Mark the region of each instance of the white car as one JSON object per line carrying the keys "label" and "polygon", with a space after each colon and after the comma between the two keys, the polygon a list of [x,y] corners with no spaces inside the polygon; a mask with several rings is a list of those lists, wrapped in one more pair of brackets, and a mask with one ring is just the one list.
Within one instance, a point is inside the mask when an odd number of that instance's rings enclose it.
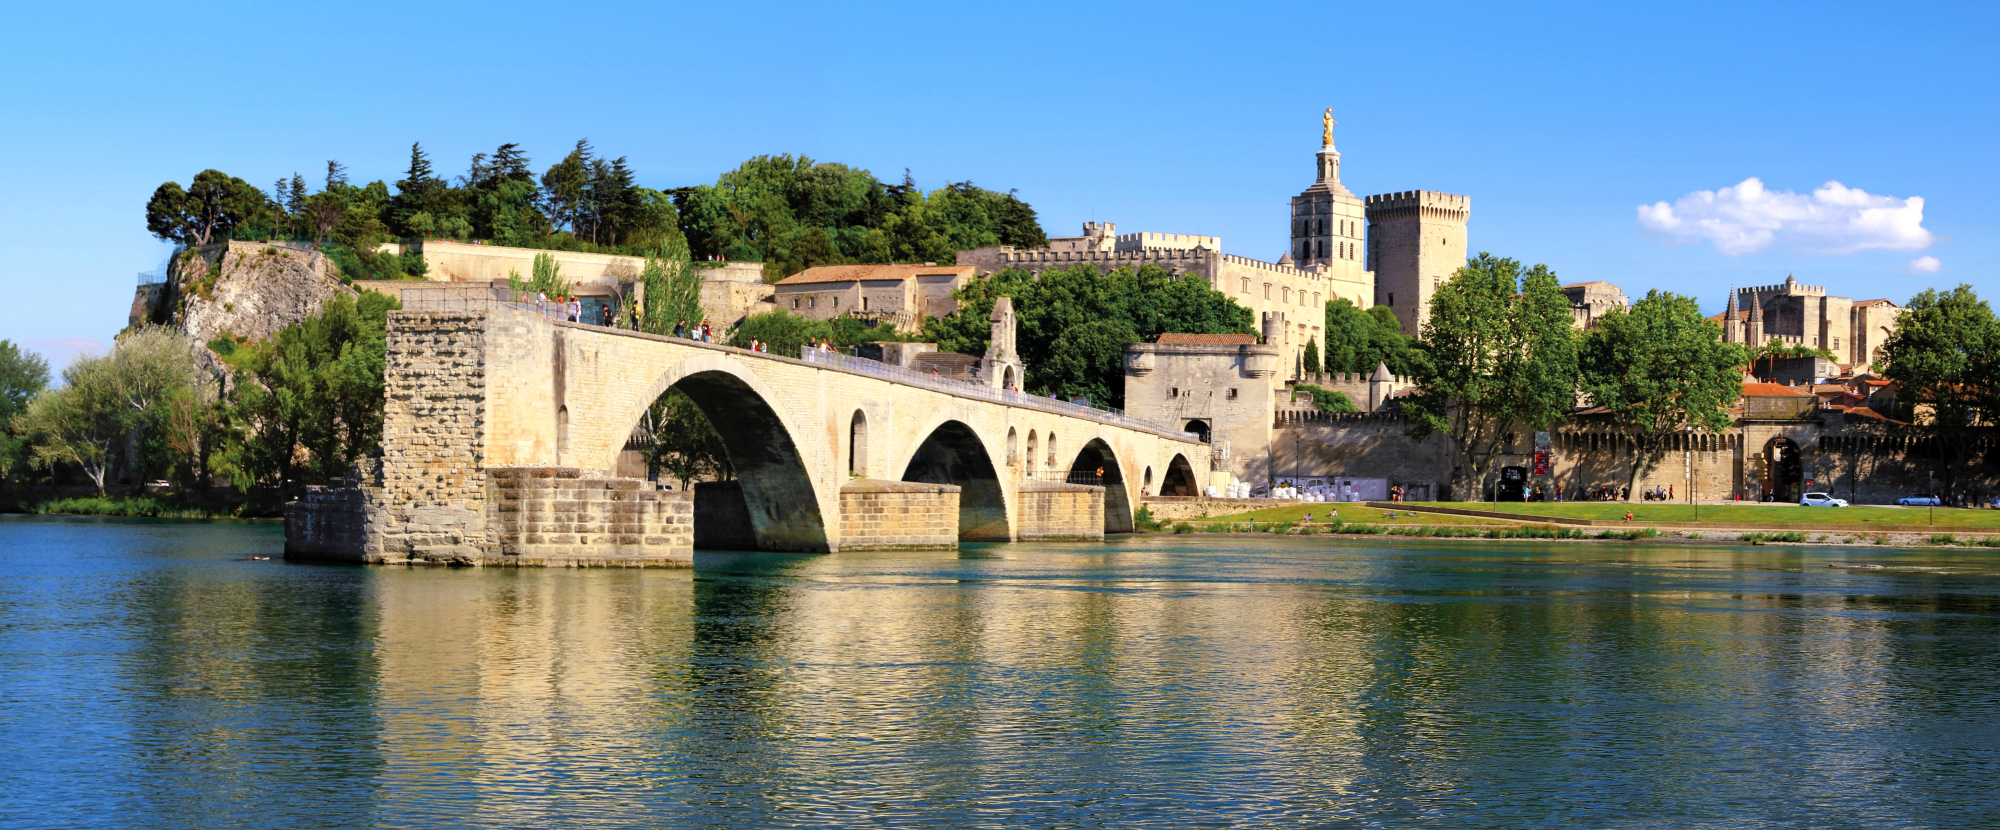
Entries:
{"label": "white car", "polygon": [[1800,506],[1819,506],[1846,507],[1849,503],[1845,500],[1837,498],[1825,493],[1806,493],[1801,497]]}
{"label": "white car", "polygon": [[1941,506],[1941,499],[1935,495],[1914,495],[1899,498],[1896,503],[1901,506]]}

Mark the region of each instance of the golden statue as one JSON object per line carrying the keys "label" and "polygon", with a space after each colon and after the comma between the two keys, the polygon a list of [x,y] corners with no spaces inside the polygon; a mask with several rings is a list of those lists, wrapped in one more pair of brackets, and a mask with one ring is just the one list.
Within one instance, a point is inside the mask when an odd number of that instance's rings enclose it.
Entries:
{"label": "golden statue", "polygon": [[1333,127],[1337,122],[1331,116],[1331,108],[1327,108],[1323,117],[1323,147],[1329,147],[1333,146]]}

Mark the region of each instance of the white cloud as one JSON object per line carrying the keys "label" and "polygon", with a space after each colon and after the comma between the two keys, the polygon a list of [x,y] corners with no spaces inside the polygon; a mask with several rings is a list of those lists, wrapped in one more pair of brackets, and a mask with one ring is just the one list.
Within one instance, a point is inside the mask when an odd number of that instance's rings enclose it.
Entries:
{"label": "white cloud", "polygon": [[1924,256],[1913,260],[1906,266],[1906,272],[1914,274],[1930,274],[1939,272],[1941,268],[1940,260],[1932,256]]}
{"label": "white cloud", "polygon": [[1690,193],[1670,203],[1663,201],[1638,207],[1639,226],[1676,242],[1712,242],[1718,252],[1732,256],[1757,252],[1773,246],[1807,253],[1846,254],[1870,249],[1917,250],[1933,244],[1934,234],[1922,227],[1924,198],[1915,196],[1905,199],[1869,193],[1830,181],[1808,194],[1767,190],[1759,178],[1751,177],[1734,186]]}

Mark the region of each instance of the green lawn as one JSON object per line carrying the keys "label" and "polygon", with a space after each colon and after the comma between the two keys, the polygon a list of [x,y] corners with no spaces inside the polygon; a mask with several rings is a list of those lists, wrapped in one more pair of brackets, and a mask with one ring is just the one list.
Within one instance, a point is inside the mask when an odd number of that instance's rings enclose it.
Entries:
{"label": "green lawn", "polygon": [[1355,503],[1312,503],[1277,507],[1204,519],[1187,519],[1192,524],[1213,521],[1299,522],[1308,513],[1312,514],[1314,523],[1333,521],[1332,511],[1338,510],[1338,519],[1345,522],[1386,525],[1399,524],[1426,525],[1494,525],[1496,520],[1417,512],[1414,518],[1406,514],[1410,511],[1398,511],[1393,518],[1384,516],[1387,511]]}
{"label": "green lawn", "polygon": [[[1429,506],[1609,521],[1621,520],[1628,509],[1634,516],[1634,523],[1671,522],[1790,524],[1813,527],[1832,526],[1865,528],[1869,526],[1913,526],[1929,524],[1932,511],[1921,508],[1858,507],[1836,508],[1806,508],[1791,504],[1702,505],[1698,507],[1680,504],[1604,502],[1584,503],[1433,503]],[[1936,508],[1935,525],[1941,528],[2000,527],[2000,510]]]}

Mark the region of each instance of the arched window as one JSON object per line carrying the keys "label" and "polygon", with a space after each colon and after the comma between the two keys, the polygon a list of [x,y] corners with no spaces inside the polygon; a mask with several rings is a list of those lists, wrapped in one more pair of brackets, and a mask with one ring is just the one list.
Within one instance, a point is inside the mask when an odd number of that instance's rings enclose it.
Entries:
{"label": "arched window", "polygon": [[1036,466],[1038,448],[1037,433],[1031,429],[1027,435],[1026,444],[1026,470],[1031,473],[1035,470]]}
{"label": "arched window", "polygon": [[1013,465],[1020,463],[1019,452],[1019,437],[1015,428],[1010,426],[1006,441],[1006,464]]}
{"label": "arched window", "polygon": [[867,421],[864,411],[856,410],[851,419],[849,458],[849,471],[851,475],[862,477],[867,476]]}
{"label": "arched window", "polygon": [[1055,434],[1052,432],[1047,435],[1047,466],[1053,470],[1057,467],[1057,442]]}

